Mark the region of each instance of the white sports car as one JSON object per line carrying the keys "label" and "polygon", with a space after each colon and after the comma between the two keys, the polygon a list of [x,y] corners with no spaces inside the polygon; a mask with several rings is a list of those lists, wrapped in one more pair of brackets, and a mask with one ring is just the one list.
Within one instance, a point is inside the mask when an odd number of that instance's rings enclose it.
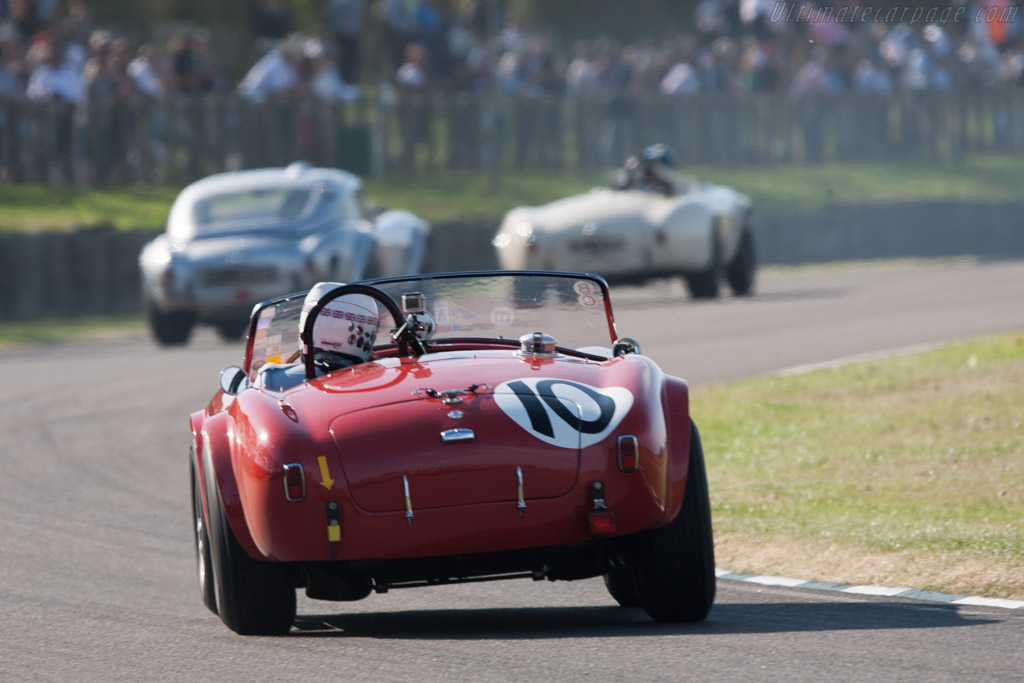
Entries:
{"label": "white sports car", "polygon": [[756,267],[754,237],[750,221],[751,199],[731,188],[689,179],[675,183],[679,189],[669,196],[649,189],[597,189],[538,207],[518,207],[507,213],[493,241],[501,268],[508,270],[532,269],[593,272],[613,282],[637,282],[659,277],[682,276],[693,298],[717,298],[721,281],[725,279],[736,296],[752,293]]}
{"label": "white sports car", "polygon": [[209,323],[228,341],[244,333],[253,304],[327,280],[349,282],[369,276],[399,276],[422,272],[429,226],[424,220],[406,211],[385,211],[378,214],[366,206],[360,179],[346,172],[297,162],[287,167],[238,171],[213,175],[189,185],[177,196],[169,215],[166,232],[144,246],[139,259],[145,309],[153,336],[161,345],[186,344],[195,323]]}

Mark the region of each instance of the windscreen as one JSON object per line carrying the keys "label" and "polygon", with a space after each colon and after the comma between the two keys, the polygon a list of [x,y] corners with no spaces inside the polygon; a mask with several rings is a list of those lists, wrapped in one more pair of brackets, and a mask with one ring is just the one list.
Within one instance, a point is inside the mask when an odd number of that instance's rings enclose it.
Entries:
{"label": "windscreen", "polygon": [[[435,328],[430,341],[437,342],[452,338],[517,339],[524,334],[540,332],[553,336],[560,346],[574,349],[589,346],[609,347],[614,340],[606,300],[606,289],[601,281],[581,276],[565,276],[554,274],[530,274],[497,273],[482,275],[425,277],[373,285],[388,293],[401,308],[404,294],[422,293],[424,307]],[[383,311],[377,343],[381,343],[393,324]]]}
{"label": "windscreen", "polygon": [[251,380],[261,367],[269,362],[283,364],[294,362],[298,359],[299,345],[299,322],[305,293],[303,292],[264,305],[256,313],[255,329],[251,331],[251,353],[247,367]]}
{"label": "windscreen", "polygon": [[289,222],[297,220],[310,211],[316,194],[306,187],[254,189],[211,196],[198,201],[192,210],[197,232],[208,232],[237,226],[244,223]]}
{"label": "windscreen", "polygon": [[[518,340],[522,335],[538,332],[553,336],[563,348],[610,347],[615,337],[604,281],[580,275],[497,273],[482,274],[424,276],[369,283],[390,296],[399,307],[403,307],[403,295],[421,295],[406,297],[405,303],[421,305],[426,315],[417,312],[419,319],[433,327],[427,343],[429,353],[431,344],[442,346],[446,339],[491,339]],[[299,323],[305,291],[262,304],[255,314],[254,327],[251,331],[251,354],[246,368],[252,377],[264,364],[297,362],[299,349]],[[391,344],[391,331],[398,326],[384,307],[378,304],[379,324],[375,346]]]}

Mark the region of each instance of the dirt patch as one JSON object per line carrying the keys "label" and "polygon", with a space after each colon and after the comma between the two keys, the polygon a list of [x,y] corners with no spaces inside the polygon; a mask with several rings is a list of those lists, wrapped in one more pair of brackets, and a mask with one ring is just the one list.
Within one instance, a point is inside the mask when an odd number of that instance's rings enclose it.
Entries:
{"label": "dirt patch", "polygon": [[731,571],[744,574],[775,575],[834,583],[913,588],[1024,601],[1024,558],[981,558],[960,554],[935,555],[917,551],[882,552],[862,547],[840,546],[825,540],[801,540],[779,537],[766,537],[740,534],[719,534],[716,538],[716,565]]}

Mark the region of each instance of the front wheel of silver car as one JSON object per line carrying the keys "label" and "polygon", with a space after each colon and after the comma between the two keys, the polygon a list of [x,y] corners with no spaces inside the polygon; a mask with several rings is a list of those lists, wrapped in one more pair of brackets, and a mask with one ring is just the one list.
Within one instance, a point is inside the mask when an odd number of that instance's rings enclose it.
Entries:
{"label": "front wheel of silver car", "polygon": [[215,323],[214,327],[219,338],[225,342],[235,342],[245,336],[248,330],[248,319],[242,319],[232,320],[222,320]]}
{"label": "front wheel of silver car", "polygon": [[196,314],[191,311],[164,311],[154,301],[147,299],[145,305],[147,320],[154,339],[161,345],[166,346],[182,345],[187,343],[196,321]]}
{"label": "front wheel of silver car", "polygon": [[655,620],[661,622],[694,622],[704,620],[713,604],[716,591],[716,581],[710,505],[702,447],[697,429],[691,420],[689,464],[682,507],[675,520],[665,527],[646,532],[636,540],[627,564],[632,568],[640,605]]}

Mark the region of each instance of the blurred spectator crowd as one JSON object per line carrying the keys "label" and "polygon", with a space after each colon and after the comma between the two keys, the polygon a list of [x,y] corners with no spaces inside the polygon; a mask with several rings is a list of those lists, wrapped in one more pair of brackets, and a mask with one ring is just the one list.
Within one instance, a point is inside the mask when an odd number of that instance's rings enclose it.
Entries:
{"label": "blurred spectator crowd", "polygon": [[245,74],[233,79],[217,58],[210,31],[199,27],[174,33],[164,45],[135,43],[93,24],[89,0],[0,0],[0,100],[57,100],[75,103],[87,98],[123,99],[138,96],[157,98],[176,93],[237,92],[257,102],[271,95],[309,95],[346,102],[359,97],[359,84],[388,82],[399,90],[498,91],[526,95],[592,94],[615,97],[642,94],[686,95],[699,92],[786,92],[797,97],[812,93],[862,92],[880,94],[1020,82],[1024,79],[1024,22],[1018,22],[1015,0],[959,0],[927,12],[911,6],[865,7],[857,0],[701,0],[696,6],[692,30],[660,44],[648,39],[627,44],[604,36],[567,45],[549,32],[524,29],[501,0],[324,0],[319,28],[305,34],[293,33],[287,0],[250,0],[248,30],[259,55]]}

